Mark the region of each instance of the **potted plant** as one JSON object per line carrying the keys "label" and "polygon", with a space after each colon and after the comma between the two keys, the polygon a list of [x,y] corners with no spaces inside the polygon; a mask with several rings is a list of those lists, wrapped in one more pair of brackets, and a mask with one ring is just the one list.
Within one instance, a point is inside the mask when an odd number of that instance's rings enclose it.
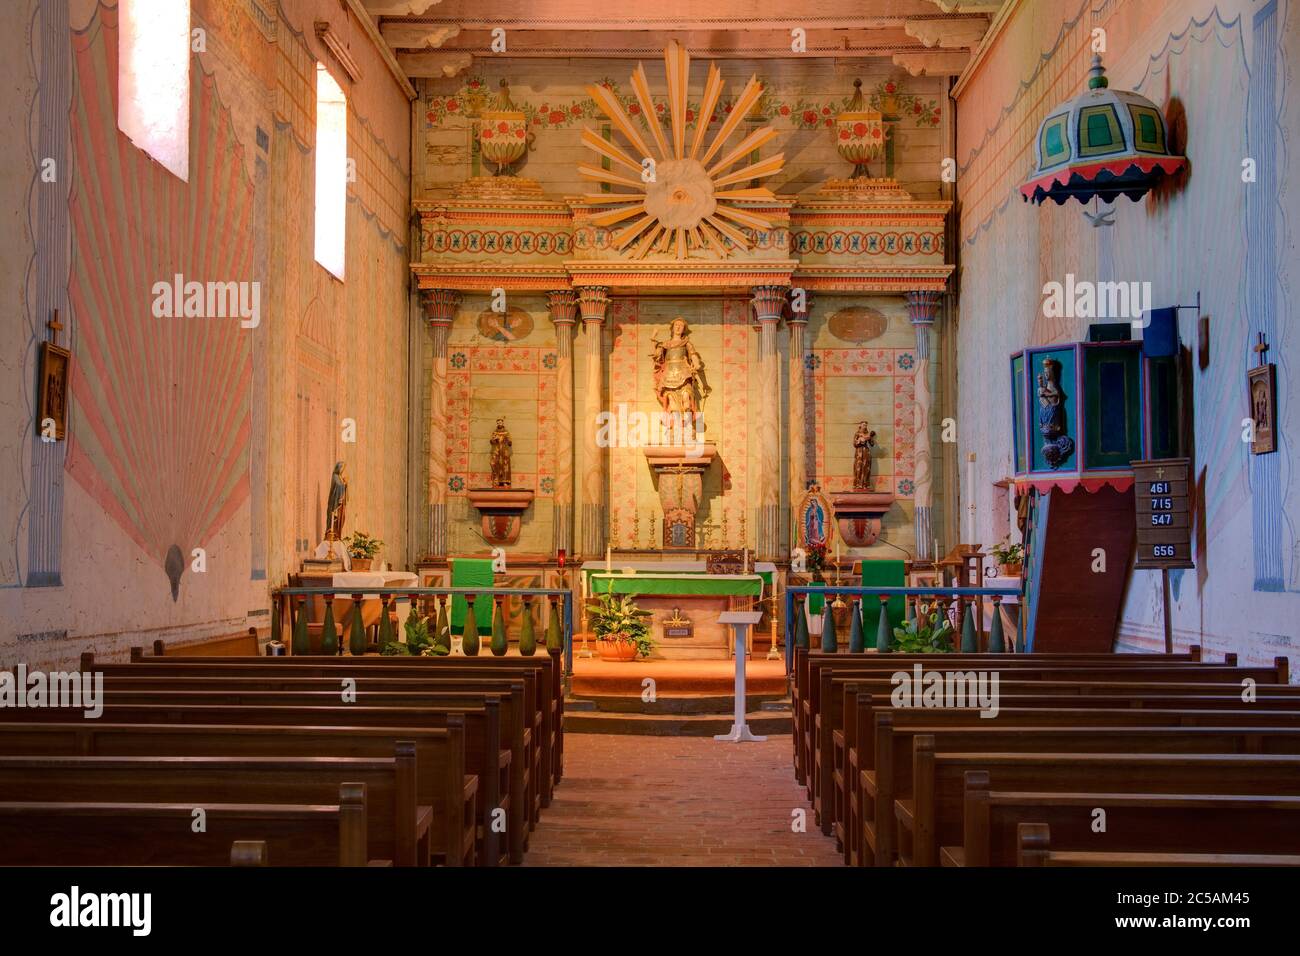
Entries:
{"label": "potted plant", "polygon": [[913,619],[905,620],[903,624],[893,629],[894,641],[890,650],[901,653],[952,653],[954,629],[947,617],[941,614],[937,604],[923,604],[918,605],[917,616]]}
{"label": "potted plant", "polygon": [[1009,577],[1017,577],[1022,573],[1024,552],[1023,545],[1019,543],[1010,543],[1008,537],[1001,543],[992,547],[991,552],[998,564],[1001,575]]}
{"label": "potted plant", "polygon": [[633,661],[639,656],[648,656],[654,646],[648,621],[651,613],[637,607],[631,596],[625,595],[620,597],[606,593],[598,596],[595,603],[588,607],[588,622],[597,641],[597,650],[602,660],[619,661]]}
{"label": "potted plant", "polygon": [[356,531],[345,539],[351,561],[351,570],[356,571],[369,571],[374,559],[384,545],[384,541],[373,538],[363,531]]}
{"label": "potted plant", "polygon": [[407,619],[404,626],[406,639],[405,643],[394,641],[388,643],[380,650],[383,656],[445,656],[449,652],[442,644],[438,643],[430,632],[431,622],[436,628],[436,623],[425,617],[419,617],[413,612]]}

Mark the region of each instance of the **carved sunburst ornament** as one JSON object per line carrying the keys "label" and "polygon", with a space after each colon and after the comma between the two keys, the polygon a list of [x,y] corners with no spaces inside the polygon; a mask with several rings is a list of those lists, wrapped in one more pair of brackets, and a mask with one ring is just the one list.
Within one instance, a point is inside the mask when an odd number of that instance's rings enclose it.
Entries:
{"label": "carved sunburst ornament", "polygon": [[608,227],[631,220],[613,236],[612,245],[638,259],[653,251],[674,251],[677,259],[686,259],[693,251],[711,249],[724,259],[731,254],[724,239],[745,250],[753,245],[740,226],[756,230],[772,229],[772,218],[739,206],[736,201],[771,200],[776,196],[766,188],[727,188],[774,175],[784,167],[781,153],[727,172],[777,135],[771,126],[754,130],[729,149],[725,145],[763,93],[760,81],[752,76],[706,147],[707,134],[725,86],[718,67],[711,63],[692,138],[686,142],[690,55],[673,40],[664,53],[668,92],[668,136],[651,97],[644,67],[639,62],[630,80],[644,125],[636,123],[610,88],[598,85],[586,87],[588,94],[632,148],[631,154],[590,129],[583,129],[582,143],[610,161],[611,169],[584,163],[577,168],[585,178],[635,190],[585,195],[587,203],[617,207],[591,217],[596,226]]}

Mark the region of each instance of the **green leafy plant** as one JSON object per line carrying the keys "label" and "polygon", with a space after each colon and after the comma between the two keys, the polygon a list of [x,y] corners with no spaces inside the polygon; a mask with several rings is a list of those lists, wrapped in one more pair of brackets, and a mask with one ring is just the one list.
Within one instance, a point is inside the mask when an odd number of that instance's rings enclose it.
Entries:
{"label": "green leafy plant", "polygon": [[1009,537],[991,548],[991,553],[999,565],[1022,563],[1024,555],[1023,545],[1019,543],[1010,543]]}
{"label": "green leafy plant", "polygon": [[638,608],[630,594],[618,598],[612,594],[606,593],[598,595],[595,603],[588,607],[588,621],[593,633],[598,640],[630,640],[636,642],[639,656],[647,656],[656,644],[650,636],[650,626],[648,619],[652,613]]}
{"label": "green leafy plant", "polygon": [[892,650],[902,653],[953,653],[952,641],[954,628],[936,604],[919,604],[915,619],[906,620],[902,625],[893,629],[894,643]]}
{"label": "green leafy plant", "polygon": [[384,546],[384,541],[373,538],[363,531],[357,531],[343,540],[347,543],[348,553],[352,558],[373,559]]}

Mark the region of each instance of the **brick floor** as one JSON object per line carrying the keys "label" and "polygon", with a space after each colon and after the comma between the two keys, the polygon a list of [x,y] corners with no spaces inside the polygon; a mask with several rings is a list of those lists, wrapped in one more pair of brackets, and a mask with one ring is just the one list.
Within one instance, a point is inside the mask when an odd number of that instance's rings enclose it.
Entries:
{"label": "brick floor", "polygon": [[[531,838],[525,866],[842,866],[833,841],[822,835],[813,822],[812,811],[793,777],[790,736],[773,736],[763,743],[728,744],[705,738],[565,734],[565,774]],[[806,832],[793,832],[794,810],[804,811]]]}

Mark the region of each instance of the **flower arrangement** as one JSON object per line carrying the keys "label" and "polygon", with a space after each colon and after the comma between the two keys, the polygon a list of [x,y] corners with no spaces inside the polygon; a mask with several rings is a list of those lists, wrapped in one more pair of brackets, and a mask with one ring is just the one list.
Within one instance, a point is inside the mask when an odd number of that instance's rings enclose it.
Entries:
{"label": "flower arrangement", "polygon": [[918,605],[916,618],[903,621],[902,625],[893,629],[895,641],[892,650],[902,653],[952,653],[954,628],[946,616],[942,615],[937,603],[923,604]]}
{"label": "flower arrangement", "polygon": [[372,562],[384,545],[383,541],[372,537],[362,531],[357,531],[344,539],[347,545],[348,553],[351,559],[351,566],[353,571],[369,571]]}
{"label": "flower arrangement", "polygon": [[1003,574],[1009,576],[1019,575],[1022,569],[1024,553],[1023,545],[1019,543],[1010,543],[1009,536],[1000,543],[991,547],[991,553],[998,563]]}
{"label": "flower arrangement", "polygon": [[611,593],[599,594],[595,603],[588,608],[588,621],[593,633],[598,641],[618,642],[631,642],[635,644],[637,656],[648,656],[656,644],[650,636],[650,626],[647,619],[651,616],[651,612],[639,609],[629,594],[619,598]]}

